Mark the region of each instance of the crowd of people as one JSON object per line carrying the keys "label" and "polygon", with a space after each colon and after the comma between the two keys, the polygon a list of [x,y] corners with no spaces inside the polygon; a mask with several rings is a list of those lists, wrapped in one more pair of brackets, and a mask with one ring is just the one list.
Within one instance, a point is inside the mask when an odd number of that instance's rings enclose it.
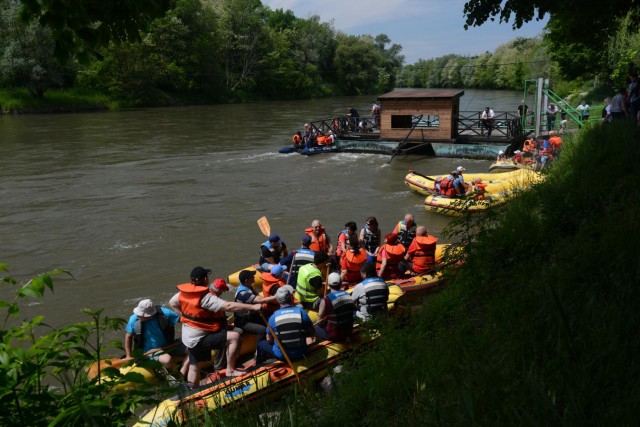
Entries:
{"label": "crowd of people", "polygon": [[434,186],[435,191],[442,196],[463,198],[469,196],[473,196],[479,199],[483,198],[485,194],[486,185],[480,177],[470,181],[466,181],[464,177],[465,168],[459,165],[456,169],[451,171],[448,176],[436,179]]}
{"label": "crowd of people", "polygon": [[[514,163],[531,166],[535,170],[541,170],[548,165],[559,155],[562,144],[562,137],[554,132],[545,135],[541,135],[535,138],[530,138],[525,140],[521,149],[515,150],[510,160]],[[497,156],[497,161],[509,161],[502,149]]]}
{"label": "crowd of people", "polygon": [[[201,363],[210,362],[212,351],[216,350],[213,362],[215,372],[206,381],[222,376],[233,377],[245,374],[237,365],[242,335],[248,332],[257,336],[256,363],[263,363],[271,359],[294,361],[304,357],[316,340],[346,340],[352,333],[355,322],[365,322],[386,312],[389,295],[388,280],[407,275],[434,273],[437,238],[428,234],[426,227],[417,225],[412,214],[407,213],[384,238],[375,217],[370,216],[359,230],[354,221],[348,221],[337,236],[335,246],[321,222],[316,219],[305,229],[298,248],[290,250],[279,235],[272,233],[260,246],[260,256],[255,268],[242,270],[238,276],[239,284],[232,302],[221,297],[230,288],[224,279],[212,279],[211,270],[198,266],[191,270],[188,283],[179,284],[166,309],[145,298],[134,308],[125,331],[126,357],[145,357],[159,361],[169,370],[175,369],[177,357],[184,356],[179,372],[191,387],[202,384]],[[174,340],[175,324],[182,323],[181,340]],[[316,311],[318,320],[314,325],[306,310]],[[259,291],[255,286],[256,274],[264,283]],[[235,313],[231,320],[226,313]]]}

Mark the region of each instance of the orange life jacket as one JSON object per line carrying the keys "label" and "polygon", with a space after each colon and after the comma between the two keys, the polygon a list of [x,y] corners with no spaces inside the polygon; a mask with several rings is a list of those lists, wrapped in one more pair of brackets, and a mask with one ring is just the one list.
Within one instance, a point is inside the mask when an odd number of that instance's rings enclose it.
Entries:
{"label": "orange life jacket", "polygon": [[435,256],[436,246],[438,239],[430,235],[425,235],[423,236],[416,236],[409,250],[413,265],[412,269],[417,273],[423,273],[433,269],[435,266]]}
{"label": "orange life jacket", "polygon": [[210,292],[209,288],[204,286],[196,286],[190,282],[176,286],[180,292],[178,297],[182,314],[180,322],[194,328],[206,331],[217,332],[226,327],[226,315],[224,311],[213,312],[200,307],[200,299]]}
{"label": "orange life jacket", "polygon": [[[259,275],[263,281],[262,290],[262,295],[266,297],[270,297],[274,295],[277,289],[285,284],[281,279],[267,272],[263,272]],[[277,301],[270,302],[266,302],[261,305],[266,310],[272,313],[279,309],[280,307]]]}
{"label": "orange life jacket", "polygon": [[524,143],[523,147],[523,151],[529,153],[529,152],[533,152],[535,149],[535,144],[533,140],[525,140]]}
{"label": "orange life jacket", "polygon": [[305,233],[311,237],[312,241],[309,247],[312,251],[317,252],[321,251],[326,253],[328,249],[327,238],[326,233],[324,227],[321,227],[320,230],[319,237],[316,237],[314,233],[314,229],[311,227],[305,229]]}
{"label": "orange life jacket", "polygon": [[379,271],[381,267],[383,253],[386,254],[387,261],[383,278],[386,279],[398,276],[400,272],[398,266],[398,265],[402,260],[406,251],[405,247],[399,243],[393,244],[386,244],[382,246],[377,256],[376,263],[376,269]]}
{"label": "orange life jacket", "polygon": [[333,142],[333,140],[331,136],[323,136],[321,135],[317,137],[317,141],[318,145],[331,145]]}
{"label": "orange life jacket", "polygon": [[295,144],[299,144],[302,140],[301,136],[297,134],[295,134],[292,139],[293,143]]}
{"label": "orange life jacket", "polygon": [[556,150],[560,148],[562,144],[562,138],[556,135],[553,136],[549,138],[549,142],[553,147]]}
{"label": "orange life jacket", "polygon": [[344,278],[345,281],[350,282],[357,282],[361,280],[360,269],[361,265],[367,261],[367,255],[365,250],[361,248],[358,254],[356,254],[350,250],[345,251],[342,257],[341,265],[347,272]]}

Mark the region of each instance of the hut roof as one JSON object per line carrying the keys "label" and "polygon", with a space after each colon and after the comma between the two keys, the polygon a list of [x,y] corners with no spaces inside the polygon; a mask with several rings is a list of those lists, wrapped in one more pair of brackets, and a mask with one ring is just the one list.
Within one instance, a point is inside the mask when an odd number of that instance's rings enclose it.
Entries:
{"label": "hut roof", "polygon": [[464,91],[457,89],[400,89],[378,96],[378,99],[417,99],[440,98],[458,98],[464,95]]}

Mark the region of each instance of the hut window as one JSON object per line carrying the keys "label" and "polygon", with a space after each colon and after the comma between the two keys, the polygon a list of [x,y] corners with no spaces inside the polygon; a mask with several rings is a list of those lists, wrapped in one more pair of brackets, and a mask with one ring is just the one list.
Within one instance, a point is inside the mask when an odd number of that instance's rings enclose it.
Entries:
{"label": "hut window", "polygon": [[391,129],[409,129],[414,127],[419,128],[435,128],[439,127],[439,115],[426,114],[422,115],[391,115]]}

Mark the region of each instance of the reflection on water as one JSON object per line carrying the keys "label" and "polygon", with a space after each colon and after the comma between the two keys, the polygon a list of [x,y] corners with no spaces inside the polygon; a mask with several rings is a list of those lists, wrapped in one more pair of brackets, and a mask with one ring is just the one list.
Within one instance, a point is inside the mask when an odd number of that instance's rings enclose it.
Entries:
{"label": "reflection on water", "polygon": [[[255,220],[266,214],[273,230],[281,235],[290,247],[297,247],[304,230],[316,217],[323,222],[334,240],[346,221],[355,221],[360,228],[369,215],[377,216],[383,232],[389,232],[407,211],[414,213],[418,223],[426,225],[430,233],[440,236],[449,219],[423,210],[421,196],[409,192],[402,180],[408,169],[430,174],[443,173],[462,163],[468,171],[488,171],[489,161],[427,158],[420,156],[397,156],[390,165],[388,156],[368,154],[331,154],[306,157],[295,154],[281,155],[277,149],[290,143],[291,135],[305,123],[344,113],[351,104],[364,116],[370,111],[372,97],[315,100],[77,114],[24,116],[0,116],[0,136],[2,143],[2,167],[0,171],[0,239],[2,243],[1,261],[9,264],[10,273],[21,280],[55,268],[68,269],[76,279],[57,279],[55,293],[29,308],[29,313],[42,313],[53,323],[87,320],[79,311],[83,308],[105,308],[107,315],[127,317],[138,299],[148,297],[165,304],[177,285],[185,281],[191,268],[199,264],[213,268],[213,276],[222,277],[258,260],[258,247],[264,240]],[[499,110],[518,106],[520,94],[512,92],[483,92],[466,90],[461,100],[461,110],[482,109],[486,103]]]}

